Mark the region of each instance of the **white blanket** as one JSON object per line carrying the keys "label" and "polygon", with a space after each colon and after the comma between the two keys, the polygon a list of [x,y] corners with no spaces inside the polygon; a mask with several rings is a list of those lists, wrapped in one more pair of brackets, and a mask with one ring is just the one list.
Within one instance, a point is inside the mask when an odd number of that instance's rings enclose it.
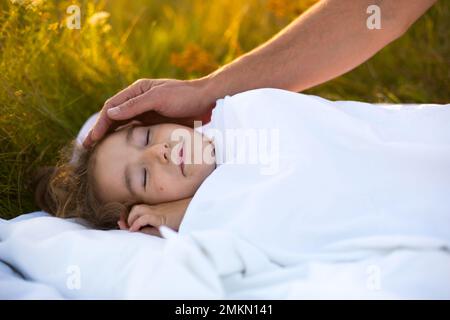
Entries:
{"label": "white blanket", "polygon": [[217,154],[222,163],[203,183],[190,204],[178,234],[162,228],[165,239],[123,231],[105,231],[89,230],[75,222],[51,217],[38,213],[0,222],[0,298],[218,298],[232,299],[387,298],[450,298],[450,206],[447,195],[450,188],[450,110],[448,105],[383,106],[353,102],[332,102],[321,98],[274,89],[258,89],[219,99],[210,124],[203,129],[250,128],[279,128],[279,173],[272,175],[260,174],[267,165],[249,164],[230,164],[237,154],[220,146],[220,141],[216,141]]}
{"label": "white blanket", "polygon": [[[346,101],[334,102],[318,97],[274,89],[256,89],[219,100],[212,116],[211,127],[226,135],[225,131],[232,128],[279,129],[279,149],[274,149],[279,155],[279,170],[273,175],[262,174],[266,164],[235,164],[240,152],[250,154],[251,147],[227,151],[221,139],[216,139],[219,159],[222,163],[200,187],[190,204],[180,228],[180,234],[188,234],[193,231],[222,228],[249,242],[263,252],[269,260],[280,266],[294,266],[309,262],[344,263],[379,257],[385,258],[400,249],[413,252],[424,251],[417,274],[409,279],[420,289],[410,295],[423,293],[420,281],[438,277],[438,283],[450,293],[450,264],[447,259],[450,243],[450,105],[380,105]],[[443,265],[432,259],[424,259],[435,254],[448,262]],[[438,264],[441,272],[435,272]],[[400,295],[408,296],[403,290]]]}

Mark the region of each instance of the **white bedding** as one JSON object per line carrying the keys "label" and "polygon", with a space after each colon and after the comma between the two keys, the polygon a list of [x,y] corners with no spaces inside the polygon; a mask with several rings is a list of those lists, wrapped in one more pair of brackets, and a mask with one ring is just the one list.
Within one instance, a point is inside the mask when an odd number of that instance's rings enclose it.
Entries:
{"label": "white bedding", "polygon": [[[384,239],[397,238],[399,245],[406,246],[417,237],[436,239],[446,244],[450,243],[450,128],[450,107],[437,105],[381,106],[357,102],[332,102],[322,98],[275,89],[257,89],[219,100],[212,116],[211,127],[222,132],[230,128],[279,128],[279,162],[276,174],[262,174],[262,169],[268,164],[230,164],[239,156],[236,150],[229,150],[225,156],[219,153],[220,161],[225,163],[216,169],[200,187],[190,204],[180,227],[180,233],[220,227],[232,230],[264,250],[273,260],[282,265],[294,263],[341,248],[339,256],[344,259],[343,249],[368,238]],[[363,248],[357,252],[353,250],[348,252],[349,257],[364,257],[373,253]],[[249,151],[243,147],[242,153]],[[219,144],[219,150],[225,149]]]}
{"label": "white bedding", "polygon": [[0,227],[0,255],[2,262],[14,267],[18,274],[14,274],[6,268],[0,268],[0,298],[57,298],[84,299],[140,299],[215,298],[222,297],[221,286],[216,274],[212,270],[205,257],[201,257],[199,251],[186,240],[178,243],[176,238],[169,241],[140,233],[131,233],[119,230],[103,231],[89,229],[76,222],[52,217],[42,212],[34,212],[9,221],[1,220]]}
{"label": "white bedding", "polygon": [[359,298],[366,299],[389,298],[450,298],[450,202],[448,198],[450,186],[450,105],[410,105],[380,106],[355,102],[333,102],[317,97],[273,89],[256,89],[218,100],[209,128],[223,129],[237,127],[280,128],[280,169],[277,175],[261,175],[261,166],[227,164],[236,154],[219,150],[218,157],[223,162],[201,186],[190,204],[178,234],[162,229],[165,239],[123,231],[104,231],[90,230],[75,222],[45,216],[41,213],[25,215],[10,221],[0,220],[0,260],[7,264],[0,265],[0,298],[191,298],[260,299]]}
{"label": "white bedding", "polygon": [[450,297],[448,271],[450,260],[448,252],[437,249],[419,249],[397,248],[383,254],[374,255],[370,258],[345,261],[309,261],[286,267],[281,267],[273,263],[263,252],[239,237],[223,229],[196,231],[187,236],[178,235],[170,230],[162,230],[167,239],[122,231],[105,231],[87,230],[76,223],[46,216],[40,212],[22,215],[30,217],[21,221],[0,222],[0,232],[2,239],[0,246],[0,258],[15,268],[22,275],[16,274],[0,263],[0,299],[195,299],[325,299],[329,298],[378,299],[432,298],[441,299]]}

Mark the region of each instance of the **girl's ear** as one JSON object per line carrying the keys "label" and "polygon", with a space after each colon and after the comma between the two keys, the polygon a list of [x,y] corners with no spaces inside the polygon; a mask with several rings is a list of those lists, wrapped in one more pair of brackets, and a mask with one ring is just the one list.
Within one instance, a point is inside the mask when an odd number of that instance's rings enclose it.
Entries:
{"label": "girl's ear", "polygon": [[131,120],[131,121],[123,125],[117,127],[114,131],[117,131],[128,127],[131,126],[135,125],[140,126],[144,125],[141,121],[137,120]]}

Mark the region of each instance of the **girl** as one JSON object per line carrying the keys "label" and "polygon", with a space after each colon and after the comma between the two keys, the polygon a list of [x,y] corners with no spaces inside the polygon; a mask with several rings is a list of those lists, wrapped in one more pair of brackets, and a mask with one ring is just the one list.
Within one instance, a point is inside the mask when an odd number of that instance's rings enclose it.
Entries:
{"label": "girl", "polygon": [[[135,121],[127,125],[117,128],[115,132],[107,136],[90,149],[84,149],[75,141],[63,151],[61,161],[56,167],[43,169],[38,175],[39,182],[36,189],[36,201],[40,208],[59,217],[80,217],[91,223],[94,227],[102,229],[120,228],[132,231],[140,230],[146,233],[160,235],[155,227],[163,224],[177,230],[189,201],[199,186],[216,167],[213,148],[210,140],[192,128],[176,124],[167,123],[143,127],[139,122]],[[191,158],[195,152],[199,150],[207,156],[200,162],[194,163]],[[174,133],[183,138],[181,142],[174,139]]]}

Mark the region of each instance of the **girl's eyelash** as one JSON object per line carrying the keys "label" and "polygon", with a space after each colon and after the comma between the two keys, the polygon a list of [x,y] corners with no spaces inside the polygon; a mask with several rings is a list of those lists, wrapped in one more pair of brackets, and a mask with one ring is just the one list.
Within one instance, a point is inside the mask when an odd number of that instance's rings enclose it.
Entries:
{"label": "girl's eyelash", "polygon": [[[147,169],[145,168],[143,169],[144,173],[144,189],[146,189],[147,179]],[[146,138],[146,145],[148,145],[149,141],[149,137],[150,131],[148,128]]]}
{"label": "girl's eyelash", "polygon": [[146,189],[147,177],[147,169],[144,168],[144,189]]}

